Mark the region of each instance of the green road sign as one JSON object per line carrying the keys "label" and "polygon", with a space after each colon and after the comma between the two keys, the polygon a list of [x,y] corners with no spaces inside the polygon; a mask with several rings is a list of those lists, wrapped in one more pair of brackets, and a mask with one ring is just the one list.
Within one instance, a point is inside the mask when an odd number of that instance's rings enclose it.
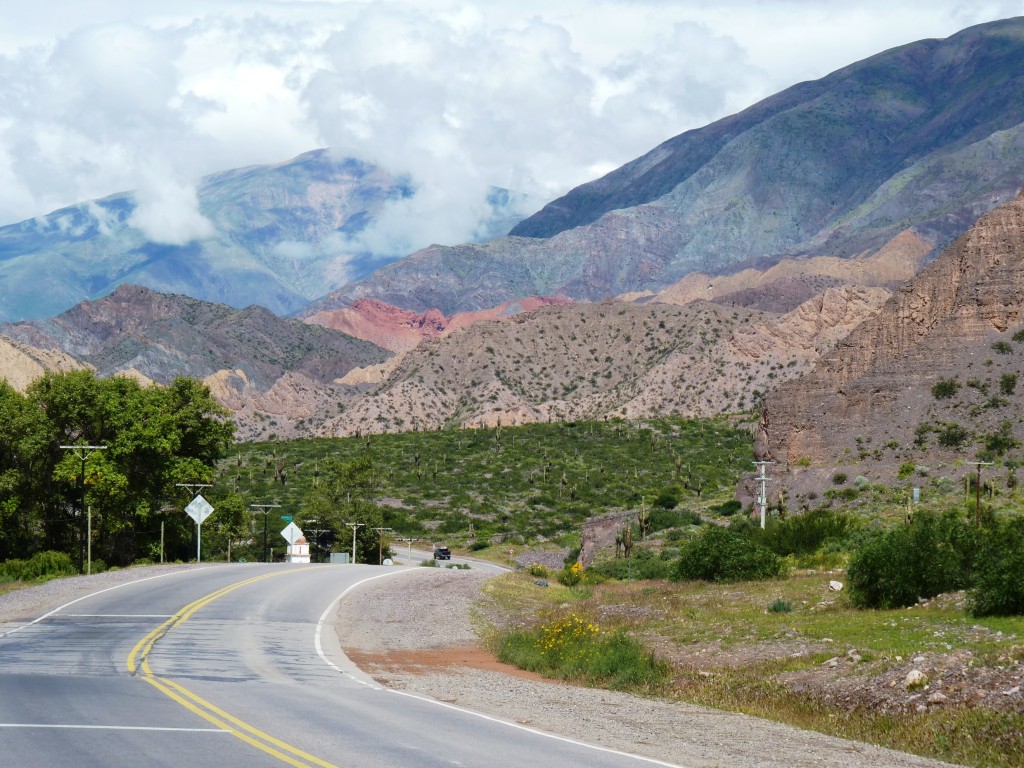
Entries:
{"label": "green road sign", "polygon": [[281,515],[281,520],[285,523],[291,523],[293,520],[293,516],[291,515]]}

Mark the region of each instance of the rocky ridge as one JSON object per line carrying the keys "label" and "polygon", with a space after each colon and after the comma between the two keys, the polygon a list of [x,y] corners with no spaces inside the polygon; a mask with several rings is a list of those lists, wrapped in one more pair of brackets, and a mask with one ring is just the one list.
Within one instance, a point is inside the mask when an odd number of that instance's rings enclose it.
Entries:
{"label": "rocky ridge", "polygon": [[456,334],[428,341],[376,369],[382,383],[352,402],[344,414],[328,423],[328,432],[335,435],[462,426],[487,426],[612,417],[634,418],[669,413],[690,416],[710,416],[752,408],[766,391],[808,369],[813,361],[866,316],[874,312],[889,295],[883,288],[833,288],[781,318],[744,308],[727,308],[701,300],[681,306],[613,301],[548,307],[501,322],[480,322]]}
{"label": "rocky ridge", "polygon": [[[1023,195],[983,217],[934,262],[896,292],[874,317],[864,322],[817,363],[811,374],[782,386],[766,399],[757,442],[758,456],[781,463],[791,485],[815,477],[837,463],[856,465],[868,476],[889,477],[900,462],[952,462],[959,458],[974,458],[1001,429],[1008,430],[1007,438],[1019,444],[1024,438],[1024,387],[1016,386],[1024,371],[1024,200]],[[949,381],[946,391],[936,396],[931,389],[941,380]],[[951,425],[964,431],[959,442]]]}

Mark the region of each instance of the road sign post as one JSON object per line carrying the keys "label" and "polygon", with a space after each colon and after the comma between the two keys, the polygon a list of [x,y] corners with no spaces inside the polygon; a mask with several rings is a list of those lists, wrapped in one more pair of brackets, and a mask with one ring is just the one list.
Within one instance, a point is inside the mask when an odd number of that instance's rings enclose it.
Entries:
{"label": "road sign post", "polygon": [[201,525],[207,519],[214,509],[201,494],[197,494],[196,496],[185,509],[186,513],[196,522],[197,528],[197,563],[201,562]]}

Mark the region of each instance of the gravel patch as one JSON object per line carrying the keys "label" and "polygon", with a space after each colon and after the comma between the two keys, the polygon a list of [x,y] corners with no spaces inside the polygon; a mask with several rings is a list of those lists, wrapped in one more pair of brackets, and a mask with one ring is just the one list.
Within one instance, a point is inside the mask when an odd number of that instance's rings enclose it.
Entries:
{"label": "gravel patch", "polygon": [[340,602],[336,627],[343,648],[363,670],[388,687],[424,696],[551,733],[689,768],[935,768],[949,764],[824,735],[744,715],[598,689],[584,688],[538,679],[506,668],[480,649],[473,627],[473,607],[481,598],[481,587],[491,574],[423,568],[389,579],[369,582]]}

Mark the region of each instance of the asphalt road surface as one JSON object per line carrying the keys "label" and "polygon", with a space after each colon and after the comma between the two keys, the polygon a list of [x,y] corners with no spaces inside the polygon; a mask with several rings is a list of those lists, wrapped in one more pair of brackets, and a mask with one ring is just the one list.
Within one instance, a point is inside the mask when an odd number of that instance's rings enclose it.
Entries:
{"label": "asphalt road surface", "polygon": [[77,599],[28,625],[0,630],[0,765],[21,768],[155,766],[232,768],[239,766],[403,767],[604,766],[668,765],[555,737],[411,695],[383,689],[352,666],[338,648],[332,625],[335,602],[347,589],[368,578],[401,579],[404,568],[355,565],[246,565],[202,568],[144,579]]}

